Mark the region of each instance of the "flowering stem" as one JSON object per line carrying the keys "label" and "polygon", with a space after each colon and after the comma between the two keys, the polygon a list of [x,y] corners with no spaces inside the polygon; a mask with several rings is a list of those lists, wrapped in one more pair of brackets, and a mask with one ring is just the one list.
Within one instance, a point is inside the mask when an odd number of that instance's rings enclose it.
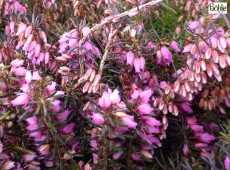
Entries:
{"label": "flowering stem", "polygon": [[108,41],[105,48],[105,52],[104,53],[101,61],[99,70],[99,74],[102,75],[102,73],[105,62],[108,52],[111,42],[111,40],[114,34],[113,30],[113,26],[111,24],[110,32],[108,37]]}
{"label": "flowering stem", "polygon": [[144,8],[150,7],[157,4],[158,3],[162,1],[163,0],[154,0],[152,1],[151,1],[147,3],[141,5],[137,7],[131,9],[119,14],[113,16],[113,18],[106,20],[106,18],[105,18],[98,24],[97,24],[91,28],[88,34],[83,37],[81,43],[82,41],[82,45],[83,43],[86,39],[90,33],[100,28],[106,24],[110,22],[114,22],[112,20],[116,18],[121,18],[129,15],[136,11],[140,10]]}

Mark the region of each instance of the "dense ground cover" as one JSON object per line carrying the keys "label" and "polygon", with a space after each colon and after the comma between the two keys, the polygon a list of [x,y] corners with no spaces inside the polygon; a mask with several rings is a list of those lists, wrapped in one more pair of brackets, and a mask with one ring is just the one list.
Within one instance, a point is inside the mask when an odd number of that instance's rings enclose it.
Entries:
{"label": "dense ground cover", "polygon": [[104,0],[0,0],[0,169],[36,170],[41,169],[131,169],[230,169],[230,54],[230,25],[229,16],[221,14],[209,15],[208,8],[209,0]]}

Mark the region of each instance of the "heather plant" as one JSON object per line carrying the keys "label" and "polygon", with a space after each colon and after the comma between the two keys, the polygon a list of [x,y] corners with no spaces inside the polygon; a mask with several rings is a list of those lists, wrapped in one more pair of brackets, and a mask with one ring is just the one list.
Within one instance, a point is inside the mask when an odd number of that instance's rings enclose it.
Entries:
{"label": "heather plant", "polygon": [[0,0],[0,169],[6,170],[15,169],[21,170],[58,169],[163,169],[230,169],[230,138],[229,134],[230,80],[230,22],[228,16],[222,14],[208,15],[208,5],[212,0],[175,0],[171,1],[161,0],[66,0],[37,0],[33,1],[23,0]]}

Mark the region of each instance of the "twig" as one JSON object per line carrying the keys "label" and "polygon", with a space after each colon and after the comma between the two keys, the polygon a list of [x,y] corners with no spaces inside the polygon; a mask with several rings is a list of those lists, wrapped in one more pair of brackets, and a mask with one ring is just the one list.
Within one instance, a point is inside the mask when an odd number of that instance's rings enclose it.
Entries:
{"label": "twig", "polygon": [[102,73],[105,62],[109,49],[111,42],[111,40],[114,34],[113,29],[113,25],[111,25],[110,32],[108,37],[108,41],[105,48],[105,51],[102,58],[100,63],[99,74],[102,75]]}
{"label": "twig", "polygon": [[146,8],[157,4],[158,3],[163,1],[161,0],[155,0],[151,1],[145,4],[143,4],[138,7],[136,7],[122,13],[112,16],[107,17],[102,20],[99,24],[97,24],[90,29],[89,33],[82,38],[81,43],[82,45],[90,33],[97,29],[101,28],[103,26],[108,23],[113,22],[114,19],[119,19],[123,17],[128,16],[134,12],[135,12],[144,8]]}

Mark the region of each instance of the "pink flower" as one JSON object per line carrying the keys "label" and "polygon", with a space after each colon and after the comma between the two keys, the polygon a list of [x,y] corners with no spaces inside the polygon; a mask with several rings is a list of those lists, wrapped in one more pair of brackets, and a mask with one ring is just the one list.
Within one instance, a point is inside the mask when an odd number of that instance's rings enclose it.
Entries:
{"label": "pink flower", "polygon": [[75,123],[71,122],[73,123],[70,123],[64,126],[62,130],[65,134],[69,134],[69,133],[73,132],[73,129],[75,125]]}
{"label": "pink flower", "polygon": [[3,149],[3,145],[0,141],[0,155],[2,153]]}
{"label": "pink flower", "polygon": [[101,98],[100,97],[98,103],[102,108],[106,108],[105,109],[110,107],[111,106],[110,95],[109,93],[105,91],[104,93],[103,91],[103,94]]}
{"label": "pink flower", "polygon": [[97,141],[95,140],[91,140],[90,142],[90,146],[96,149],[100,146],[99,145]]}
{"label": "pink flower", "polygon": [[193,113],[193,111],[190,106],[191,106],[191,104],[187,102],[184,102],[180,104],[180,107],[185,111],[188,113]]}
{"label": "pink flower", "polygon": [[130,52],[127,52],[126,56],[127,60],[127,64],[132,66],[133,65],[134,57],[134,53],[132,51],[128,51]]}
{"label": "pink flower", "polygon": [[143,105],[142,103],[139,107],[138,105],[138,110],[140,114],[151,114],[152,111],[153,113],[153,108],[149,105],[151,104],[145,103]]}
{"label": "pink flower", "polygon": [[27,83],[30,83],[32,79],[32,75],[31,71],[26,70],[28,71],[26,71],[25,79]]}
{"label": "pink flower", "polygon": [[16,77],[17,76],[25,76],[26,72],[26,69],[23,67],[19,67],[14,69],[13,70],[13,71]]}
{"label": "pink flower", "polygon": [[56,87],[55,89],[57,83],[53,81],[52,82],[51,84],[46,87],[48,88],[46,88],[49,93],[53,93],[51,92],[55,91]]}
{"label": "pink flower", "polygon": [[42,79],[39,74],[38,71],[35,71],[34,73],[33,71],[32,80],[37,80],[37,81]]}
{"label": "pink flower", "polygon": [[140,159],[140,155],[136,153],[132,153],[131,158],[134,160],[139,161]]}
{"label": "pink flower", "polygon": [[214,136],[207,133],[203,133],[199,135],[199,138],[202,142],[209,143],[214,140],[215,140],[215,137]]}
{"label": "pink flower", "polygon": [[26,119],[26,121],[30,124],[34,125],[38,124],[38,120],[37,116],[33,116]]}
{"label": "pink flower", "polygon": [[51,102],[53,106],[51,107],[54,113],[55,112],[59,112],[61,108],[60,103],[61,103],[60,100],[53,100],[55,101]]}
{"label": "pink flower", "polygon": [[228,170],[230,169],[230,158],[227,156],[226,155],[224,162],[225,169]]}
{"label": "pink flower", "polygon": [[38,151],[39,151],[41,155],[48,155],[50,151],[50,145],[48,144],[43,144],[45,145],[41,145],[38,149]]}
{"label": "pink flower", "polygon": [[35,160],[33,159],[37,156],[34,154],[27,154],[23,155],[23,157],[24,161],[29,162],[33,160]]}
{"label": "pink flower", "polygon": [[136,129],[137,124],[134,120],[134,116],[124,116],[126,117],[122,117],[121,119],[124,124],[130,128],[135,129]]}
{"label": "pink flower", "polygon": [[195,29],[199,28],[200,23],[198,21],[194,21],[189,23],[189,28],[191,29]]}
{"label": "pink flower", "polygon": [[97,125],[103,125],[105,122],[104,118],[100,113],[96,113],[92,112],[92,116],[91,117],[93,121],[94,124]]}
{"label": "pink flower", "polygon": [[169,46],[177,53],[180,52],[179,46],[177,42],[174,41],[173,40]]}
{"label": "pink flower", "polygon": [[[30,131],[36,130],[38,128],[38,124],[31,124],[27,126],[26,129]],[[33,133],[34,133],[34,132],[33,131]],[[37,134],[37,133],[36,132],[36,134]]]}
{"label": "pink flower", "polygon": [[137,58],[137,56],[134,60],[134,64],[135,72],[139,73],[141,69],[141,62],[140,58]]}
{"label": "pink flower", "polygon": [[16,59],[10,62],[12,63],[10,63],[11,67],[12,67],[16,68],[21,66],[22,64],[23,66],[24,60]]}
{"label": "pink flower", "polygon": [[12,101],[11,102],[12,105],[14,106],[18,106],[27,104],[29,101],[29,96],[25,93],[20,93],[20,94],[17,98]]}
{"label": "pink flower", "polygon": [[7,88],[8,88],[6,83],[3,81],[1,81],[0,84],[0,90],[4,90],[3,91],[7,90]]}
{"label": "pink flower", "polygon": [[143,70],[144,70],[145,64],[146,62],[144,57],[140,57],[139,59],[140,61],[140,69]]}
{"label": "pink flower", "polygon": [[118,104],[120,101],[121,100],[119,94],[119,92],[116,88],[113,92],[113,93],[110,94],[110,100],[112,104]]}
{"label": "pink flower", "polygon": [[143,116],[141,117],[144,121],[145,119],[146,124],[150,126],[160,126],[161,125],[160,121],[159,121],[152,117],[147,116]]}
{"label": "pink flower", "polygon": [[118,152],[114,154],[113,155],[113,159],[116,160],[120,158],[120,157],[123,153],[123,151],[119,151],[121,152]]}
{"label": "pink flower", "polygon": [[187,144],[184,144],[183,149],[183,154],[186,156],[190,155],[189,154],[189,149]]}
{"label": "pink flower", "polygon": [[67,109],[68,110],[66,110],[58,115],[57,118],[59,121],[65,121],[68,117],[71,112],[71,111]]}
{"label": "pink flower", "polygon": [[26,31],[27,27],[26,24],[25,24],[21,22],[19,25],[18,30],[16,34],[16,36],[18,36]]}
{"label": "pink flower", "polygon": [[91,31],[89,27],[87,26],[86,26],[82,28],[81,31],[83,35],[84,36],[85,36],[89,35],[90,31]]}
{"label": "pink flower", "polygon": [[197,121],[198,120],[194,117],[190,117],[192,118],[187,118],[186,120],[189,125],[195,125]]}
{"label": "pink flower", "polygon": [[168,49],[166,46],[162,46],[160,50],[161,50],[162,58],[160,61],[161,64],[166,65],[170,65],[168,64],[172,63],[172,54]]}
{"label": "pink flower", "polygon": [[139,93],[140,94],[138,90],[134,90],[133,94],[131,96],[132,99],[135,100],[139,97]]}
{"label": "pink flower", "polygon": [[202,132],[203,132],[203,126],[197,125],[193,124],[195,125],[191,125],[190,127],[195,133]]}
{"label": "pink flower", "polygon": [[2,170],[9,170],[15,167],[14,163],[15,164],[13,161],[7,160],[2,166]]}
{"label": "pink flower", "polygon": [[146,103],[147,103],[149,99],[153,93],[151,89],[146,90],[141,92],[140,93],[141,102]]}

